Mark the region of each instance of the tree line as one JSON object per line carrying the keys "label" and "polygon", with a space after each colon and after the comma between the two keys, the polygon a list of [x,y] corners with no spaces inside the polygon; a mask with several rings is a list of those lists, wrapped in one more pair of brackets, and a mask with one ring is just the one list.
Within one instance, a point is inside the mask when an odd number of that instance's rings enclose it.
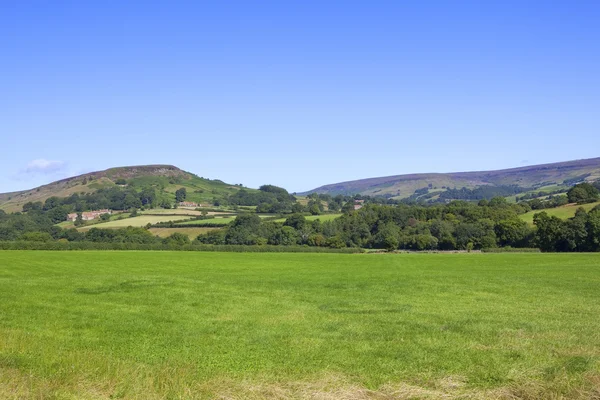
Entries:
{"label": "tree line", "polygon": [[[304,216],[311,211],[289,214],[283,223],[262,219],[256,214],[241,214],[225,228],[201,235],[192,241],[185,235],[176,233],[166,238],[159,238],[144,228],[106,229],[92,228],[85,232],[62,228],[56,225],[57,220],[55,210],[70,207],[74,210],[83,205],[75,200],[85,201],[86,206],[105,207],[102,202],[121,198],[109,196],[116,193],[110,190],[100,191],[98,196],[79,195],[61,199],[49,198],[46,202],[27,207],[27,212],[8,214],[0,210],[0,241],[49,242],[53,241],[74,242],[160,244],[179,246],[194,244],[229,245],[241,245],[308,246],[334,248],[354,248],[424,250],[462,250],[503,248],[539,248],[544,251],[600,251],[600,205],[587,212],[581,207],[572,219],[562,220],[543,212],[534,215],[534,226],[528,225],[518,216],[531,210],[529,202],[509,204],[503,196],[477,202],[455,201],[445,204],[426,205],[412,204],[382,204],[367,201],[362,209],[354,210],[355,197],[316,195],[310,195],[306,208],[319,207],[326,201],[331,210],[339,208],[343,213],[339,218],[329,221],[309,220]],[[600,193],[594,185],[583,183],[574,186],[566,195],[567,201],[583,204],[598,200]],[[294,197],[276,187],[262,187],[261,193],[267,193],[269,201],[288,202]]]}

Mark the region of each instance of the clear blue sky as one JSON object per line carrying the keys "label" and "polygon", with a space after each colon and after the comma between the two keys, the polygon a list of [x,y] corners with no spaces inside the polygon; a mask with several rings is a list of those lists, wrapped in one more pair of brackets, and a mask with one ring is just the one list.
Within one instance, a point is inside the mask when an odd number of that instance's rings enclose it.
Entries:
{"label": "clear blue sky", "polygon": [[0,3],[0,192],[31,188],[65,176],[117,166],[167,162],[202,176],[255,187],[269,182],[294,192],[340,181],[415,172],[443,172],[493,169],[600,156],[600,2],[596,1],[297,1],[224,2],[184,1],[5,1]]}

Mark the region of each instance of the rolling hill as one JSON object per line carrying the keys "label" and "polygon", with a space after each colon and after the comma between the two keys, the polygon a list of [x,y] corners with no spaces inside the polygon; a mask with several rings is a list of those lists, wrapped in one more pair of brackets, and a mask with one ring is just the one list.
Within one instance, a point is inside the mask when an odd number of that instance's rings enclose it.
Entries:
{"label": "rolling hill", "polygon": [[113,187],[124,181],[126,185],[137,190],[150,186],[156,188],[160,197],[170,200],[174,200],[176,190],[182,187],[186,188],[187,194],[186,200],[198,203],[212,203],[212,199],[225,197],[238,191],[241,187],[228,184],[221,181],[202,178],[171,165],[144,165],[113,168],[101,171],[92,172],[64,179],[35,188],[29,190],[0,194],[0,209],[9,212],[20,211],[25,203],[30,202],[44,201],[51,196],[67,197],[75,193],[90,193],[102,188]]}
{"label": "rolling hill", "polygon": [[572,183],[583,180],[592,181],[600,178],[600,158],[595,158],[514,168],[494,171],[457,172],[453,173],[423,173],[370,178],[331,184],[322,186],[302,194],[318,193],[335,195],[340,194],[348,195],[359,194],[397,198],[406,198],[414,195],[417,190],[433,193],[455,188],[459,189],[464,187],[470,189],[482,186],[508,186],[515,185],[526,191],[551,186],[557,189],[567,189]]}

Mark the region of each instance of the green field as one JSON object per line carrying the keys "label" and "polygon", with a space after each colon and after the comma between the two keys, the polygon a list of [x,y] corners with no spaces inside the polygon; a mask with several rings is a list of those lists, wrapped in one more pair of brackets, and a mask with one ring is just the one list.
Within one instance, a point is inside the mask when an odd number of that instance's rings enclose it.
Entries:
{"label": "green field", "polygon": [[[194,209],[187,208],[165,209],[159,208],[157,209],[149,209],[137,212],[138,214],[145,215],[180,215],[199,216],[203,215],[203,211],[198,211]],[[230,214],[230,212],[220,212],[208,211],[205,215],[213,215]]]}
{"label": "green field", "polygon": [[[320,220],[321,222],[330,221],[335,219],[341,216],[343,214],[325,214],[323,215],[313,215],[307,216],[304,218],[308,221]],[[276,222],[285,222],[286,218],[281,218],[276,220],[274,221]]]}
{"label": "green field", "polygon": [[212,230],[219,229],[221,228],[201,227],[191,227],[187,228],[183,227],[177,228],[150,228],[149,231],[154,235],[158,236],[162,238],[168,237],[174,233],[181,233],[186,235],[192,240],[196,238],[199,234],[205,234]]}
{"label": "green field", "polygon": [[255,253],[125,252],[52,252],[0,251],[0,399],[181,399],[208,398],[231,399],[307,398],[322,399],[418,399],[424,398],[515,399],[593,399],[600,393],[600,254],[403,254],[355,255]]}
{"label": "green field", "polygon": [[184,221],[177,224],[178,226],[195,225],[220,225],[224,226],[235,220],[235,216],[230,217],[219,217],[201,220],[194,220]]}
{"label": "green field", "polygon": [[[178,226],[195,225],[218,225],[225,226],[234,221],[238,217],[234,215],[235,216],[224,217],[216,216],[215,218],[211,218],[202,220],[194,220],[184,221],[177,224]],[[267,214],[263,214],[258,216],[261,218],[267,218],[271,216]]]}
{"label": "green field", "polygon": [[179,221],[189,220],[191,217],[186,215],[174,216],[166,216],[144,215],[135,217],[116,220],[82,227],[77,230],[82,231],[86,231],[92,228],[122,228],[130,226],[135,227],[145,227],[148,223],[153,224],[160,222]]}
{"label": "green field", "polygon": [[572,218],[575,214],[577,209],[581,207],[588,211],[600,204],[599,202],[580,205],[572,204],[560,207],[548,209],[538,210],[534,210],[521,215],[520,216],[521,219],[530,224],[533,224],[533,218],[535,214],[540,213],[544,211],[550,216],[555,216],[559,218],[564,219]]}

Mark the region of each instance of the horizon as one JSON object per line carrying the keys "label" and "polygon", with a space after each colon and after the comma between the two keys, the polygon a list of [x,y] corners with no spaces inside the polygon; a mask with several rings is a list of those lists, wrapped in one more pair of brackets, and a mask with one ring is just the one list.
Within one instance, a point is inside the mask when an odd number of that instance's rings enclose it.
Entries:
{"label": "horizon", "polygon": [[[390,178],[398,176],[419,175],[445,175],[469,173],[480,173],[506,171],[532,167],[537,167],[546,165],[561,164],[565,163],[600,159],[600,156],[585,159],[565,160],[541,164],[523,165],[516,167],[503,168],[496,170],[478,170],[460,171],[438,172],[410,172],[405,174],[401,174],[375,177],[359,178],[346,181],[334,182],[320,186],[316,186],[311,189],[303,191],[292,191],[285,187],[282,187],[290,193],[305,193],[322,187],[364,180],[382,178]],[[89,174],[101,172],[112,169],[120,168],[152,167],[163,166],[174,167],[197,176],[211,180],[221,180],[217,178],[204,177],[192,171],[186,170],[174,164],[160,163],[155,163],[151,164],[114,166],[99,170],[86,172],[76,175],[69,176],[59,179],[40,184],[38,187],[52,184],[58,182],[75,178]],[[262,185],[270,185],[271,183],[266,182],[256,186],[248,186],[241,183],[244,188],[256,189]],[[9,192],[0,192],[2,194],[32,190],[37,187],[30,187],[30,188]],[[235,185],[234,183],[224,181],[225,183]]]}
{"label": "horizon", "polygon": [[0,193],[22,191],[80,174],[128,165],[169,164],[201,176],[250,187],[272,184],[300,193],[328,184],[404,174],[489,171],[599,157],[600,64],[600,4],[593,2],[578,3],[512,2],[477,4],[438,1],[425,4],[272,3],[259,5],[236,2],[228,4],[120,4],[112,1],[101,5],[33,2],[0,6],[0,42],[5,50],[0,57],[1,108],[0,131],[6,149],[0,161]]}

